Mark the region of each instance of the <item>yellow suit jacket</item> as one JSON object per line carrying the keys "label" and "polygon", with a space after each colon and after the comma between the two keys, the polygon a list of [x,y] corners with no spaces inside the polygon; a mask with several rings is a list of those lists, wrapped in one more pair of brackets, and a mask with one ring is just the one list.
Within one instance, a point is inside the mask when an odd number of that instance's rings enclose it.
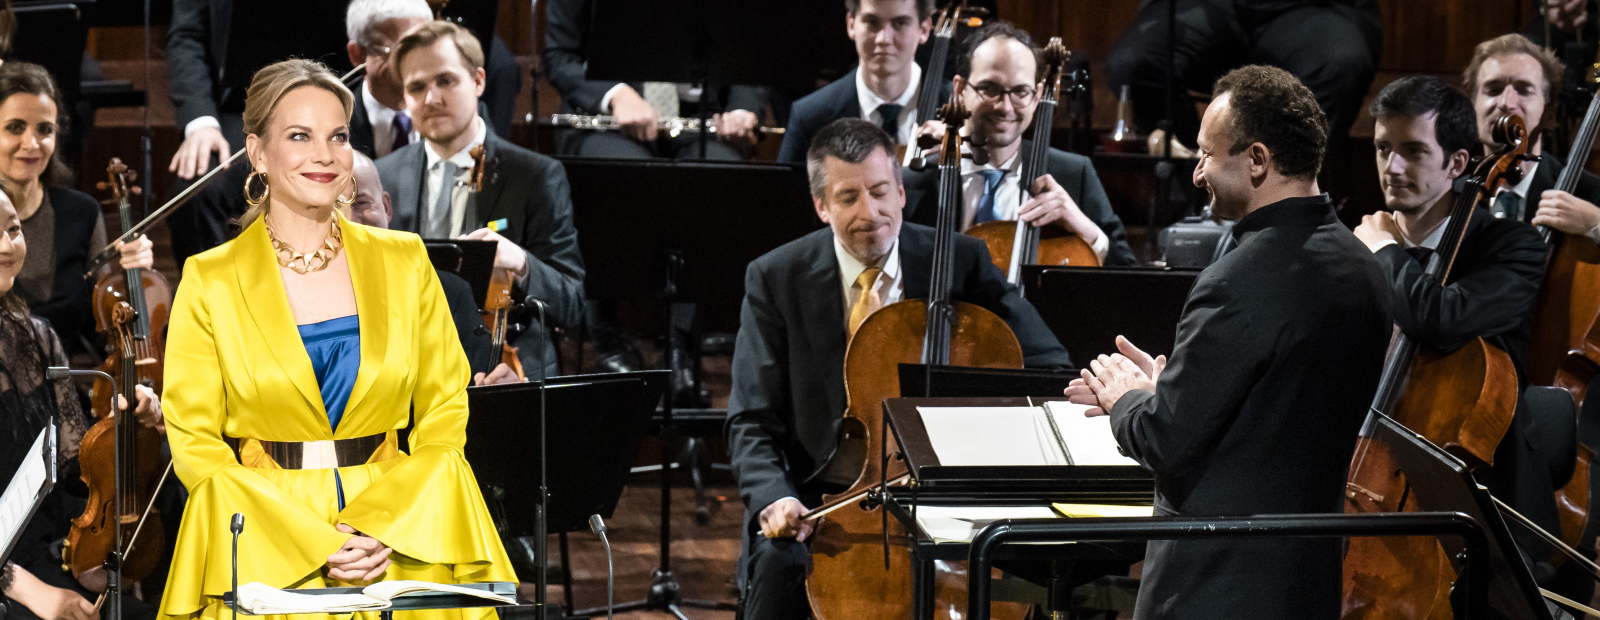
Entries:
{"label": "yellow suit jacket", "polygon": [[[234,241],[189,259],[174,301],[167,340],[164,409],[175,469],[190,493],[160,613],[164,616],[213,616],[230,584],[230,517],[238,511],[247,518],[239,544],[239,581],[282,587],[319,587],[325,560],[350,537],[334,528],[345,523],[393,548],[395,563],[383,579],[414,578],[455,582],[517,581],[463,453],[469,369],[436,274],[417,235],[355,225],[340,217],[360,325],[360,368],[337,432],[330,427],[315,374],[289,307],[282,277],[263,223],[257,220]],[[347,505],[339,510],[333,470],[281,470],[248,442],[237,458],[229,438],[295,442],[353,438],[388,432],[390,437],[368,464],[337,469]],[[399,454],[393,433],[413,420],[409,455]]]}

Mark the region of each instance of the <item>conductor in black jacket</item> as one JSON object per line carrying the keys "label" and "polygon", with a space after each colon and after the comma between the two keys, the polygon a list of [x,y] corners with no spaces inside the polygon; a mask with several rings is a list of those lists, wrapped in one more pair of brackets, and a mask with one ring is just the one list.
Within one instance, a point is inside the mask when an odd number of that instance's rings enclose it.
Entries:
{"label": "conductor in black jacket", "polygon": [[[1203,156],[1193,179],[1211,195],[1213,213],[1238,220],[1231,233],[1238,245],[1201,273],[1187,299],[1172,360],[1153,359],[1119,338],[1120,354],[1095,360],[1066,393],[1076,402],[1098,406],[1090,415],[1108,411],[1118,444],[1156,476],[1156,515],[1209,516],[1339,512],[1355,440],[1380,376],[1390,332],[1384,275],[1370,251],[1340,223],[1315,180],[1326,142],[1326,120],[1310,91],[1279,68],[1247,65],[1220,78],[1203,119],[1199,143]],[[1150,541],[1134,618],[1338,618],[1341,608],[1342,547],[1338,539]]]}
{"label": "conductor in black jacket", "polygon": [[[1434,351],[1453,352],[1479,336],[1509,355],[1517,371],[1520,386],[1527,387],[1527,360],[1532,337],[1536,302],[1545,263],[1546,246],[1532,226],[1511,218],[1495,218],[1487,209],[1475,208],[1445,286],[1424,273],[1426,262],[1440,242],[1456,195],[1449,180],[1465,170],[1474,138],[1473,105],[1464,94],[1435,77],[1406,77],[1389,84],[1373,101],[1370,110],[1377,123],[1374,138],[1386,204],[1391,209],[1366,216],[1354,232],[1374,253],[1389,279],[1394,320],[1409,338]],[[1548,531],[1560,531],[1551,473],[1538,451],[1536,413],[1529,408],[1527,399],[1519,398],[1514,418],[1494,454],[1494,465],[1475,471],[1475,477],[1495,495]],[[1428,154],[1419,154],[1404,145],[1429,145]]]}
{"label": "conductor in black jacket", "polygon": [[[1039,100],[1039,50],[1027,33],[1005,21],[993,20],[967,36],[963,42],[953,89],[973,113],[966,124],[974,159],[962,158],[962,230],[987,221],[1019,219],[1035,226],[1057,226],[1080,236],[1095,252],[1103,266],[1132,266],[1136,261],[1120,218],[1116,215],[1088,157],[1047,147],[1047,161],[1040,177],[1021,182],[1022,156],[1033,144],[1022,137],[1032,123]],[[937,223],[938,168],[930,167],[921,171],[906,170],[907,221],[933,226]]]}
{"label": "conductor in black jacket", "polygon": [[[809,554],[805,541],[812,527],[798,519],[807,507],[817,506],[823,493],[844,490],[811,478],[833,450],[846,401],[843,364],[853,316],[863,319],[879,306],[928,296],[933,256],[933,229],[900,221],[904,198],[889,136],[872,122],[843,118],[820,131],[809,149],[807,165],[817,214],[830,226],[782,246],[749,264],[734,358],[726,427],[731,459],[745,507],[745,557],[740,575],[746,617],[766,619],[808,618],[804,581]],[[1070,367],[1070,358],[1034,310],[1002,277],[979,240],[956,235],[952,298],[987,308],[1006,321],[1020,342],[1028,367]]]}

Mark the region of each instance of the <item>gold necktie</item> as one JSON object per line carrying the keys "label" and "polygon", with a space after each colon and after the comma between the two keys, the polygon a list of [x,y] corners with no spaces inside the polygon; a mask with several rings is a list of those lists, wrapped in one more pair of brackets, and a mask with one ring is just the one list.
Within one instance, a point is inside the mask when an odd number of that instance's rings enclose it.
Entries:
{"label": "gold necktie", "polygon": [[850,309],[849,320],[849,333],[852,338],[860,325],[868,316],[882,305],[880,297],[876,294],[874,287],[878,278],[882,273],[882,269],[876,268],[868,268],[859,275],[855,282],[855,286],[861,289],[858,296]]}

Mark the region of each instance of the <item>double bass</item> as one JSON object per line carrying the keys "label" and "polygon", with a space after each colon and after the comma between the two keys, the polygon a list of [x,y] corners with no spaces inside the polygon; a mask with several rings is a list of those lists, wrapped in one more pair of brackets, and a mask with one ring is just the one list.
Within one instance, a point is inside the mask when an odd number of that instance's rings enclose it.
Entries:
{"label": "double bass", "polygon": [[[1417,510],[1407,480],[1385,445],[1370,440],[1378,416],[1388,416],[1473,467],[1492,465],[1496,449],[1511,423],[1521,387],[1510,357],[1479,337],[1449,355],[1423,349],[1403,333],[1397,333],[1392,341],[1375,398],[1357,441],[1346,486],[1345,509],[1347,513],[1402,512]],[[1452,612],[1448,594],[1457,575],[1443,549],[1434,537],[1350,538],[1344,565],[1344,619],[1400,618],[1449,618]],[[1522,118],[1511,115],[1498,118],[1492,127],[1495,140],[1504,147],[1471,167],[1465,184],[1453,203],[1443,237],[1424,270],[1436,286],[1446,285],[1472,217],[1489,217],[1478,205],[1502,187],[1516,184],[1530,144]]]}
{"label": "double bass", "polygon": [[[97,384],[92,397],[100,420],[86,432],[79,451],[82,474],[90,499],[83,513],[74,520],[62,551],[63,561],[76,578],[106,563],[119,549],[123,581],[138,581],[154,569],[164,548],[162,527],[140,527],[154,512],[148,508],[171,467],[162,461],[160,434],[112,408],[116,395],[103,384]],[[116,377],[120,392],[130,411],[137,402],[135,386],[143,385],[159,391],[161,386],[164,333],[171,301],[171,288],[160,272],[136,268],[105,276],[95,285],[94,308],[98,328],[112,344],[112,352],[101,369]],[[129,201],[131,173],[119,159],[113,158],[107,169],[108,181],[100,184],[117,203],[125,233],[122,240],[127,243],[135,238]]]}
{"label": "double bass", "polygon": [[[933,120],[941,104],[942,89],[949,52],[958,25],[965,23],[971,28],[979,27],[989,10],[981,7],[967,7],[967,0],[951,0],[950,5],[932,15],[933,31],[928,64],[924,67],[916,98],[917,123]],[[899,146],[896,155],[902,166],[920,166],[924,160],[921,146],[915,143]]]}
{"label": "double bass", "polygon": [[[863,321],[847,345],[844,368],[847,402],[838,449],[823,468],[822,477],[845,471],[853,481],[843,493],[824,497],[824,504],[804,517],[816,522],[810,541],[813,567],[805,587],[816,620],[908,617],[913,608],[911,559],[905,530],[888,516],[877,489],[888,482],[905,479],[906,469],[891,440],[883,434],[882,400],[901,396],[898,373],[901,362],[995,368],[1022,368],[1022,347],[1004,320],[984,308],[953,300],[954,250],[960,215],[960,128],[969,115],[958,98],[941,108],[941,121],[947,125],[940,166],[939,219],[935,235],[932,275],[928,299],[906,300],[880,308]],[[939,618],[957,619],[965,612],[966,580],[964,568],[940,561],[934,578]],[[1020,619],[1028,608],[1019,604],[997,603],[995,617]]]}
{"label": "double bass", "polygon": [[[1052,226],[1048,229],[1015,220],[985,222],[969,228],[965,233],[983,240],[989,248],[991,260],[1007,277],[1009,284],[1020,284],[1021,266],[1033,264],[1087,266],[1100,266],[1100,261],[1089,243],[1077,234]],[[1022,182],[1021,202],[1026,203],[1032,183],[1048,171],[1049,146],[1055,109],[1061,93],[1066,63],[1071,56],[1059,37],[1052,37],[1043,52],[1046,73],[1031,127],[1031,142],[1023,153],[1020,178]]]}

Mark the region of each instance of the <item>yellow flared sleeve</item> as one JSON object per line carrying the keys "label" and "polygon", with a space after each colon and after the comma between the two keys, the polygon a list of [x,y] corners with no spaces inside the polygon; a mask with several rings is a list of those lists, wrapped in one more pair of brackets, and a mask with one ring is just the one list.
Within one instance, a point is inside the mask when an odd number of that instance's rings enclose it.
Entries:
{"label": "yellow flared sleeve", "polygon": [[435,270],[425,261],[426,252],[419,238],[410,237],[415,256],[424,258],[416,264],[419,318],[413,339],[416,381],[412,396],[414,427],[410,435],[411,455],[348,502],[339,520],[393,547],[398,552],[427,563],[455,565],[455,576],[461,581],[517,581],[486,507],[474,475],[462,452],[466,437],[470,369]]}
{"label": "yellow flared sleeve", "polygon": [[192,259],[184,270],[183,286],[177,290],[170,322],[166,358],[164,411],[175,471],[190,493],[173,562],[175,569],[162,600],[161,613],[166,616],[192,615],[205,606],[206,596],[217,597],[230,588],[231,514],[244,513],[247,533],[239,540],[239,582],[259,582],[287,586],[315,573],[348,538],[310,508],[252,470],[239,465],[231,447],[224,439],[227,417],[227,396],[219,370],[222,360],[212,323],[206,284]]}

